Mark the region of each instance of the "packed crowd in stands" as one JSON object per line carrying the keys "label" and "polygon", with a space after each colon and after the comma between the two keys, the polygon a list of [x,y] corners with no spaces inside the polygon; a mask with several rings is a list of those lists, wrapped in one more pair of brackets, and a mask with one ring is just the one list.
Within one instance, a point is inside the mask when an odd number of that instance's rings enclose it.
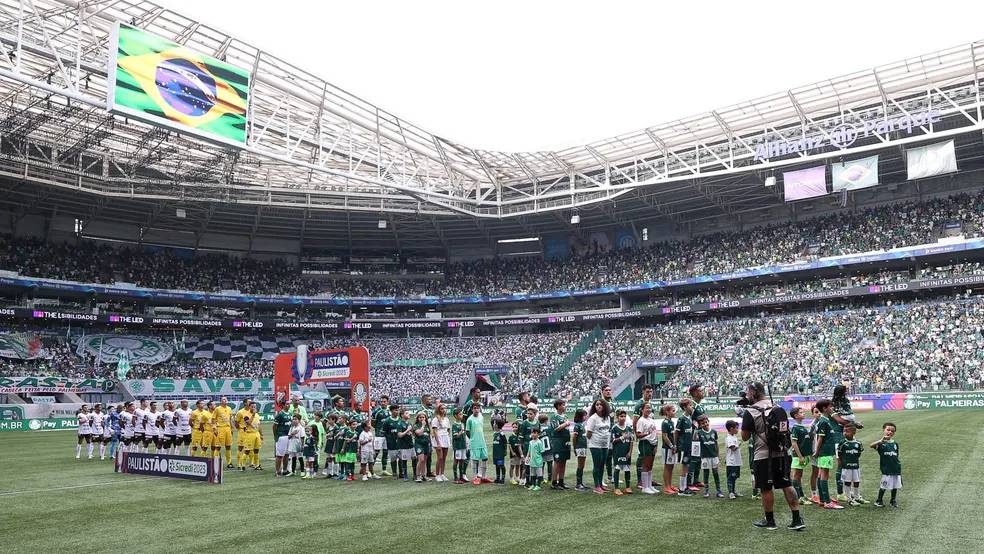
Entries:
{"label": "packed crowd in stands", "polygon": [[433,395],[435,398],[456,399],[461,391],[469,382],[473,369],[473,363],[452,363],[448,364],[417,366],[413,367],[393,366],[371,366],[371,380],[372,396],[377,398],[384,393],[392,398],[403,398],[407,397],[418,398],[425,393]]}
{"label": "packed crowd in stands", "polygon": [[984,386],[984,299],[977,298],[821,313],[813,312],[783,316],[735,319],[704,323],[677,323],[642,329],[609,330],[572,368],[551,392],[560,396],[579,398],[593,394],[638,359],[682,358],[688,361],[664,387],[672,396],[692,383],[704,383],[712,395],[736,395],[749,380],[771,383],[777,392],[807,392],[827,390],[834,384],[850,381],[855,392],[907,391],[933,387],[956,388]]}
{"label": "packed crowd in stands", "polygon": [[[818,313],[809,312],[770,317],[728,319],[706,322],[679,322],[646,328],[610,329],[582,355],[549,393],[570,399],[590,396],[638,359],[682,358],[687,361],[663,388],[672,395],[692,383],[703,383],[711,395],[734,395],[750,380],[769,381],[778,393],[828,390],[832,384],[848,381],[855,392],[869,392],[984,387],[984,297],[970,297]],[[361,341],[371,352],[374,393],[401,397],[416,396],[425,391],[441,397],[455,397],[466,383],[475,367],[503,365],[510,369],[502,379],[502,392],[509,394],[522,390],[535,390],[586,335],[582,333],[547,333],[539,334],[502,334],[492,337],[394,338],[366,338]],[[28,360],[0,358],[0,376],[53,373],[70,377],[115,376],[116,364],[95,364],[91,357],[79,358],[61,330],[40,337],[51,357]],[[167,361],[153,366],[133,365],[129,378],[172,377],[271,377],[273,363],[252,357],[221,360],[196,359],[180,352]],[[307,340],[315,347],[349,346],[353,340],[342,337]]]}
{"label": "packed crowd in stands", "polygon": [[556,261],[528,258],[502,258],[448,264],[444,281],[356,280],[317,281],[303,278],[297,267],[282,261],[267,261],[214,254],[186,256],[158,248],[139,250],[83,241],[71,244],[55,244],[27,238],[0,238],[0,270],[16,271],[23,275],[102,283],[122,282],[151,287],[205,291],[238,290],[244,293],[361,296],[417,294],[454,295],[582,289],[711,274],[824,256],[855,253],[934,242],[943,235],[944,223],[959,223],[964,234],[977,237],[984,226],[984,192],[837,213],[811,219],[737,231],[701,235],[684,242],[660,242],[644,248],[601,251],[595,248],[580,256]]}

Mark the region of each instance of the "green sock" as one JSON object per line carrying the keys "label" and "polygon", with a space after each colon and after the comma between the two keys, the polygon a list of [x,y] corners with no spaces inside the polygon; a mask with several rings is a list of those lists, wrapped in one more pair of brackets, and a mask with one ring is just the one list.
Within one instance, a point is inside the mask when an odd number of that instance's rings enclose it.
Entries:
{"label": "green sock", "polygon": [[817,483],[818,485],[820,499],[822,503],[829,503],[830,499],[828,487],[828,481],[823,479],[818,479]]}
{"label": "green sock", "polygon": [[801,480],[792,480],[793,487],[797,494],[798,498],[802,498],[804,495],[802,488]]}

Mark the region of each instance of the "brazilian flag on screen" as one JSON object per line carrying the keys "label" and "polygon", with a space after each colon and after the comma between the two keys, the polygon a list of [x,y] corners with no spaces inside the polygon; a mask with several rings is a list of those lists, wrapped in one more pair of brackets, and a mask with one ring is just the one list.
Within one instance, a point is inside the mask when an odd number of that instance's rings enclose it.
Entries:
{"label": "brazilian flag on screen", "polygon": [[112,109],[118,112],[167,124],[180,130],[190,130],[207,138],[217,138],[226,142],[245,143],[249,82],[250,75],[247,71],[126,24],[119,24],[114,85],[112,89]]}

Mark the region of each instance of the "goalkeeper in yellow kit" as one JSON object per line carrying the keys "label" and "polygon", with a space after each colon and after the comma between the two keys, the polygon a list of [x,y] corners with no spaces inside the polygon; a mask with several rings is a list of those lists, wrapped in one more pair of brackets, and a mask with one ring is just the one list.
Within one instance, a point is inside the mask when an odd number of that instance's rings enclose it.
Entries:
{"label": "goalkeeper in yellow kit", "polygon": [[[259,454],[262,444],[261,416],[256,411],[256,404],[251,402],[250,409],[244,417],[244,429],[241,433],[241,440],[243,459],[249,463],[254,470],[263,470],[260,461]],[[245,471],[245,461],[240,467],[240,471]]]}
{"label": "goalkeeper in yellow kit", "polygon": [[213,440],[213,451],[225,446],[225,457],[227,468],[233,469],[231,448],[232,444],[232,410],[228,403],[227,397],[221,397],[219,406],[215,407],[212,413],[216,430],[215,438]]}
{"label": "goalkeeper in yellow kit", "polygon": [[236,465],[239,469],[244,470],[247,463],[250,463],[249,456],[243,456],[245,448],[245,443],[249,432],[247,420],[250,420],[250,405],[251,403],[248,399],[243,401],[241,408],[235,413],[235,425],[237,432],[237,440]]}

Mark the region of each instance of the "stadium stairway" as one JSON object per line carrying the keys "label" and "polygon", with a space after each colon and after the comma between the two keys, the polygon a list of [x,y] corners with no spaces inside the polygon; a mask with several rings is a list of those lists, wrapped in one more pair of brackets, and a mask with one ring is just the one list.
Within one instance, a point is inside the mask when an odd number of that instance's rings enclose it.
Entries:
{"label": "stadium stairway", "polygon": [[549,374],[540,384],[538,397],[542,398],[546,398],[546,393],[557,383],[564,378],[576,362],[591,348],[604,337],[604,333],[600,326],[596,325],[585,337],[580,340],[561,362],[556,369]]}

